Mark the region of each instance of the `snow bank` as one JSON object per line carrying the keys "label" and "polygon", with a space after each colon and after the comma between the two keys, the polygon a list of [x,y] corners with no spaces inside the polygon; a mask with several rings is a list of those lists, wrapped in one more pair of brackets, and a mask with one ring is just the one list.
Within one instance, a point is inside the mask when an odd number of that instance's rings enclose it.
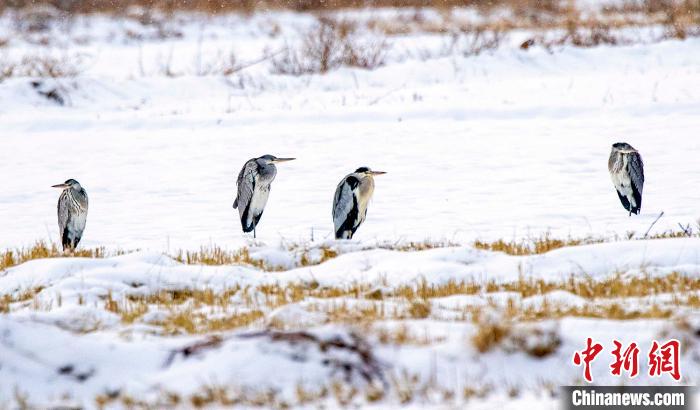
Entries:
{"label": "snow bank", "polygon": [[[686,321],[691,328],[678,327],[664,320],[617,321],[577,318],[515,326],[501,348],[480,354],[469,341],[478,328],[461,313],[470,307],[504,306],[515,298],[525,307],[538,307],[545,299],[551,305],[580,307],[588,301],[562,290],[522,299],[513,291],[431,298],[432,313],[424,320],[376,321],[370,326],[395,330],[404,327],[411,337],[425,342],[399,344],[375,338],[375,332],[353,326],[328,324],[324,312],[311,309],[325,304],[371,305],[374,301],[348,298],[305,300],[273,309],[247,329],[201,335],[167,336],[149,325],[168,311],[150,311],[140,323],[124,324],[117,315],[103,308],[107,296],[119,301],[129,295],[151,295],[163,290],[211,290],[219,292],[237,285],[247,288],[276,283],[319,287],[373,285],[387,295],[400,286],[424,282],[431,286],[454,281],[517,281],[521,276],[554,280],[584,274],[600,280],[612,275],[663,274],[671,272],[697,276],[700,268],[700,239],[670,239],[597,244],[560,249],[545,254],[519,257],[461,247],[405,252],[382,250],[356,250],[317,265],[280,272],[266,272],[243,266],[210,266],[182,265],[158,253],[143,252],[97,260],[81,258],[38,259],[9,269],[0,277],[0,295],[15,296],[30,288],[42,288],[32,300],[11,304],[11,312],[0,316],[0,397],[10,397],[16,386],[40,405],[71,402],[91,407],[97,395],[117,395],[156,401],[169,391],[187,397],[207,387],[224,386],[233,394],[252,395],[275,390],[276,399],[294,403],[298,389],[316,391],[339,380],[369,396],[374,391],[384,391],[386,403],[393,403],[399,393],[390,380],[408,383],[407,375],[416,375],[418,385],[455,392],[465,388],[484,389],[498,396],[510,390],[541,394],[559,385],[581,382],[580,368],[564,365],[589,336],[607,347],[616,339],[638,343],[641,350],[648,349],[652,340],[673,337],[691,341],[695,321]],[[682,357],[684,382],[699,380],[700,372],[692,363],[692,342]],[[593,371],[597,383],[618,383],[602,364]],[[527,351],[543,344],[553,352],[536,360]],[[667,383],[670,379],[652,379],[643,374],[636,382]],[[382,303],[384,309],[403,309],[389,298]],[[278,258],[282,250],[261,252]],[[233,295],[232,304],[242,300],[240,295]]]}
{"label": "snow bank", "polygon": [[[539,255],[515,256],[479,250],[469,247],[451,247],[411,252],[381,249],[363,250],[342,254],[319,265],[296,268],[280,272],[264,272],[248,266],[211,266],[183,265],[164,255],[150,252],[140,252],[103,259],[65,258],[34,260],[7,270],[0,281],[0,293],[9,294],[41,286],[46,294],[57,292],[72,294],[87,291],[102,296],[108,294],[140,294],[158,289],[199,289],[208,288],[219,291],[236,286],[299,282],[306,283],[316,282],[322,286],[349,286],[358,282],[375,285],[414,285],[423,281],[433,284],[443,284],[451,281],[462,282],[513,282],[521,276],[535,279],[560,280],[575,276],[600,279],[615,273],[663,275],[675,272],[692,276],[700,274],[700,238],[625,241],[563,248]],[[253,249],[250,253],[271,258],[262,260],[273,265],[285,251],[263,248],[263,250]]]}

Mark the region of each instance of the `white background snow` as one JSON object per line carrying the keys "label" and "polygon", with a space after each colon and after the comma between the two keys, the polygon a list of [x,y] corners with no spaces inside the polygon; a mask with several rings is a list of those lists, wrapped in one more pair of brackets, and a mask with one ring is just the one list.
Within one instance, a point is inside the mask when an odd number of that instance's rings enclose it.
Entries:
{"label": "white background snow", "polygon": [[[7,79],[0,88],[0,173],[3,177],[3,194],[0,198],[0,247],[13,247],[56,238],[55,205],[59,193],[49,186],[73,177],[81,182],[90,195],[90,213],[83,243],[87,246],[164,249],[195,248],[207,243],[235,247],[244,243],[233,205],[237,172],[247,159],[267,153],[298,157],[298,161],[281,165],[258,233],[264,241],[305,240],[331,235],[331,200],[336,185],[343,176],[362,165],[389,172],[379,179],[366,224],[359,230],[357,239],[444,239],[464,243],[475,239],[520,238],[550,231],[557,236],[625,236],[629,230],[642,234],[661,211],[666,211],[655,232],[696,221],[700,193],[693,186],[700,146],[696,133],[700,125],[700,39],[590,49],[566,48],[553,53],[537,48],[522,52],[513,43],[471,59],[457,55],[425,60],[411,56],[421,50],[437,52],[445,45],[434,35],[413,35],[395,40],[386,66],[373,71],[342,69],[323,76],[273,76],[264,62],[231,77],[183,75],[172,79],[158,74],[158,62],[169,55],[182,73],[196,73],[195,62],[233,51],[241,61],[253,61],[288,37],[292,38],[307,20],[283,14],[276,17],[287,30],[275,39],[260,35],[264,20],[232,18],[182,25],[183,39],[135,42],[122,39],[123,22],[79,20],[67,38],[78,37],[81,31],[96,32],[98,41],[51,50],[58,55],[81,53],[87,71],[77,78],[58,81],[68,94],[69,106],[60,107],[35,93],[26,79]],[[627,141],[642,152],[647,176],[641,217],[627,218],[607,175],[607,159],[612,142]],[[5,54],[29,52],[37,47],[16,40]],[[99,41],[102,31],[117,38]]]}

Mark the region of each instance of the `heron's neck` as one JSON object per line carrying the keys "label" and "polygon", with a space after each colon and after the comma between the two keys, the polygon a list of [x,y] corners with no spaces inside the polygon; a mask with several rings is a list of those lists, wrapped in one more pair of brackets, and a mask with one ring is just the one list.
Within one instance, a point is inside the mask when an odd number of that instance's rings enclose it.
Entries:
{"label": "heron's neck", "polygon": [[627,161],[627,154],[623,153],[617,153],[614,168],[614,172],[618,172],[622,170]]}

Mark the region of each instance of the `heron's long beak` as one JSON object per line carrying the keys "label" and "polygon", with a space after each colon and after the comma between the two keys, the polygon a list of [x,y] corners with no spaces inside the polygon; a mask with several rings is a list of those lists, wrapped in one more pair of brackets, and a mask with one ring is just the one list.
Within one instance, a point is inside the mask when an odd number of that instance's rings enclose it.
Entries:
{"label": "heron's long beak", "polygon": [[291,161],[297,159],[295,158],[275,158],[277,159],[273,160],[274,163],[283,162]]}
{"label": "heron's long beak", "polygon": [[388,172],[382,171],[369,171],[370,175],[382,175],[387,173]]}
{"label": "heron's long beak", "polygon": [[61,184],[54,185],[51,187],[56,188],[65,189],[71,187],[67,184],[63,183]]}

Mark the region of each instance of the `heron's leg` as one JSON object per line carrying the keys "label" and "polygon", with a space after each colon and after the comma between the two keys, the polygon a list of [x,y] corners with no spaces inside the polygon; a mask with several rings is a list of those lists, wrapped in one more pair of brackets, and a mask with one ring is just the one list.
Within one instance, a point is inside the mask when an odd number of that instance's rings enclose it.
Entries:
{"label": "heron's leg", "polygon": [[254,239],[256,239],[256,222],[254,217],[253,219],[253,223]]}

